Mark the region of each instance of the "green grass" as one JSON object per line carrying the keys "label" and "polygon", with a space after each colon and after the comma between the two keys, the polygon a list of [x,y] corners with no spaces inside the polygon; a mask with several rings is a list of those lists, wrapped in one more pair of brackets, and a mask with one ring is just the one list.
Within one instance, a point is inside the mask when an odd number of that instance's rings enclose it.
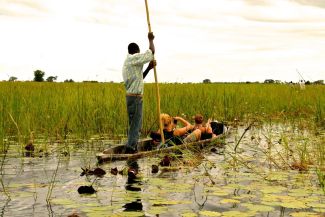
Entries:
{"label": "green grass", "polygon": [[[0,82],[0,98],[1,102],[0,109],[1,113],[0,118],[0,136],[18,135],[18,130],[13,121],[17,123],[21,135],[27,140],[32,131],[36,136],[42,136],[48,138],[64,139],[66,136],[73,135],[79,138],[88,138],[96,134],[113,137],[126,135],[127,123],[125,100],[125,92],[123,84],[105,83],[72,83]],[[161,102],[161,112],[173,115],[183,115],[189,119],[197,113],[202,113],[204,116],[223,121],[230,121],[237,119],[244,121],[252,117],[267,120],[273,120],[278,119],[282,120],[304,118],[321,123],[324,121],[325,105],[325,86],[317,85],[306,86],[306,90],[302,91],[295,87],[287,85],[241,84],[160,84]],[[156,96],[154,84],[145,84],[143,128],[144,134],[149,131],[158,128],[156,117]]]}

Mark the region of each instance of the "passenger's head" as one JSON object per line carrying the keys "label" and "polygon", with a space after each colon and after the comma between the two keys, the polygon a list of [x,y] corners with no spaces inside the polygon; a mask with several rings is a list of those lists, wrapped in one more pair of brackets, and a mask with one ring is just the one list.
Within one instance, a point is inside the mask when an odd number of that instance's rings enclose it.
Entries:
{"label": "passenger's head", "polygon": [[130,43],[128,46],[128,53],[131,54],[139,53],[140,51],[140,50],[139,46],[135,43]]}
{"label": "passenger's head", "polygon": [[164,128],[169,126],[172,122],[172,117],[170,115],[166,114],[165,115],[164,113],[160,115],[161,120]]}
{"label": "passenger's head", "polygon": [[194,118],[196,124],[202,124],[203,122],[203,116],[200,114],[196,114]]}

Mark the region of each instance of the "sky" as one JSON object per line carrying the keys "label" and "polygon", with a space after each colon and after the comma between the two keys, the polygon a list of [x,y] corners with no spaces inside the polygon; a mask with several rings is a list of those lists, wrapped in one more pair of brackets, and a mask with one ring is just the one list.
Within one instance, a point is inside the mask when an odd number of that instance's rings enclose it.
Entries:
{"label": "sky", "polygon": [[[302,78],[310,81],[325,80],[325,0],[171,0],[148,0],[151,25],[155,37],[158,82],[201,82],[205,79],[209,79],[213,82],[229,82],[262,81],[269,79],[298,82]],[[147,33],[148,29],[144,0],[0,0],[0,80],[6,80],[13,75],[20,80],[33,80],[35,70],[45,71],[45,78],[49,76],[58,76],[58,81],[69,79],[76,81],[92,80],[122,82],[122,66],[127,54],[127,46],[131,41],[139,44],[141,51],[148,49]],[[153,72],[150,72],[145,82],[154,82]]]}

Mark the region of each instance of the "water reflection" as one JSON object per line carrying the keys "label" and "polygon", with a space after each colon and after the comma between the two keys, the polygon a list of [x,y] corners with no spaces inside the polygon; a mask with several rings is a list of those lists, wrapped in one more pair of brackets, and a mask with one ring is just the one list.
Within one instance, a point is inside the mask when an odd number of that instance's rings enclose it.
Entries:
{"label": "water reflection", "polygon": [[12,199],[8,198],[7,199],[2,208],[0,211],[0,217],[6,216],[5,215],[6,208],[11,200]]}
{"label": "water reflection", "polygon": [[[128,176],[125,188],[127,191],[136,192],[141,192],[141,188],[139,186],[141,185],[141,181],[137,179],[137,175],[139,170],[139,166],[137,162],[138,161],[128,160],[127,162],[128,168],[129,166],[128,172]],[[129,203],[127,203],[122,207],[126,209],[123,211],[128,212],[141,211],[143,210],[143,206],[142,202],[140,198],[136,199],[136,200]]]}

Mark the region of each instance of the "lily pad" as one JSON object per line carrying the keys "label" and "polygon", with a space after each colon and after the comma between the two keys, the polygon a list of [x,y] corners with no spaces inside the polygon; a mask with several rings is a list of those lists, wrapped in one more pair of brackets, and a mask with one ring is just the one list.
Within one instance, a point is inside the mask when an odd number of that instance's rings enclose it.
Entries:
{"label": "lily pad", "polygon": [[278,193],[280,193],[286,190],[287,189],[281,186],[264,186],[259,190],[265,194]]}
{"label": "lily pad", "polygon": [[221,213],[212,211],[200,211],[199,214],[205,216],[212,217],[216,217],[221,216]]}
{"label": "lily pad", "polygon": [[274,211],[274,208],[270,206],[262,205],[253,204],[249,203],[243,203],[245,204],[241,204],[250,210],[252,211],[261,212],[269,212]]}
{"label": "lily pad", "polygon": [[290,216],[295,217],[318,217],[320,216],[316,213],[312,212],[293,212],[295,213],[290,213]]}
{"label": "lily pad", "polygon": [[[109,215],[109,216],[114,217],[140,217],[144,216],[144,213],[142,212],[132,212],[126,211],[128,212],[122,212],[111,215]],[[90,216],[96,217],[99,216],[108,216],[107,214],[108,213],[97,214],[99,213],[95,213],[92,215],[87,215]]]}
{"label": "lily pad", "polygon": [[288,173],[280,172],[272,172],[271,174],[270,172],[266,178],[267,180],[272,181],[287,181],[288,179]]}
{"label": "lily pad", "polygon": [[195,217],[199,216],[195,213],[191,212],[189,212],[181,214],[182,217]]}
{"label": "lily pad", "polygon": [[281,206],[281,202],[277,202],[275,201],[271,202],[265,201],[260,202],[264,205],[271,206],[272,207]]}
{"label": "lily pad", "polygon": [[51,202],[52,204],[61,205],[67,208],[77,208],[81,206],[77,204],[73,201],[69,199],[66,199],[58,198],[56,199],[51,199]]}
{"label": "lily pad", "polygon": [[159,215],[168,211],[168,208],[164,206],[152,206],[148,211],[149,214],[155,215]]}
{"label": "lily pad", "polygon": [[237,196],[233,197],[233,199],[239,199],[237,200],[246,199],[253,199],[257,197],[256,195],[250,194],[244,194]]}
{"label": "lily pad", "polygon": [[295,200],[295,201],[282,202],[281,205],[282,207],[296,209],[304,209],[309,207],[303,202]]}
{"label": "lily pad", "polygon": [[164,199],[162,200],[155,200],[149,201],[152,203],[150,204],[157,205],[170,205],[185,204],[190,204],[193,202],[189,201],[185,201],[169,200]]}
{"label": "lily pad", "polygon": [[325,203],[308,203],[307,205],[310,207],[316,208],[320,208],[325,209]]}
{"label": "lily pad", "polygon": [[245,212],[243,211],[227,211],[225,212],[224,213],[223,211],[222,216],[227,217],[236,217],[240,216],[241,217],[245,217],[256,216],[256,212],[252,211]]}
{"label": "lily pad", "polygon": [[230,203],[233,204],[237,204],[241,202],[239,200],[231,199],[224,199],[219,202],[222,204],[226,204]]}
{"label": "lily pad", "polygon": [[319,200],[320,197],[318,196],[308,196],[310,197],[304,197],[299,199],[302,201],[304,201],[307,205],[312,204],[318,204]]}
{"label": "lily pad", "polygon": [[156,178],[152,178],[148,180],[148,184],[152,186],[168,186],[170,184],[166,179]]}
{"label": "lily pad", "polygon": [[314,211],[321,213],[325,213],[325,209],[319,208],[313,208]]}
{"label": "lily pad", "polygon": [[226,196],[233,193],[233,190],[216,188],[210,193],[209,191],[208,195],[221,196]]}

